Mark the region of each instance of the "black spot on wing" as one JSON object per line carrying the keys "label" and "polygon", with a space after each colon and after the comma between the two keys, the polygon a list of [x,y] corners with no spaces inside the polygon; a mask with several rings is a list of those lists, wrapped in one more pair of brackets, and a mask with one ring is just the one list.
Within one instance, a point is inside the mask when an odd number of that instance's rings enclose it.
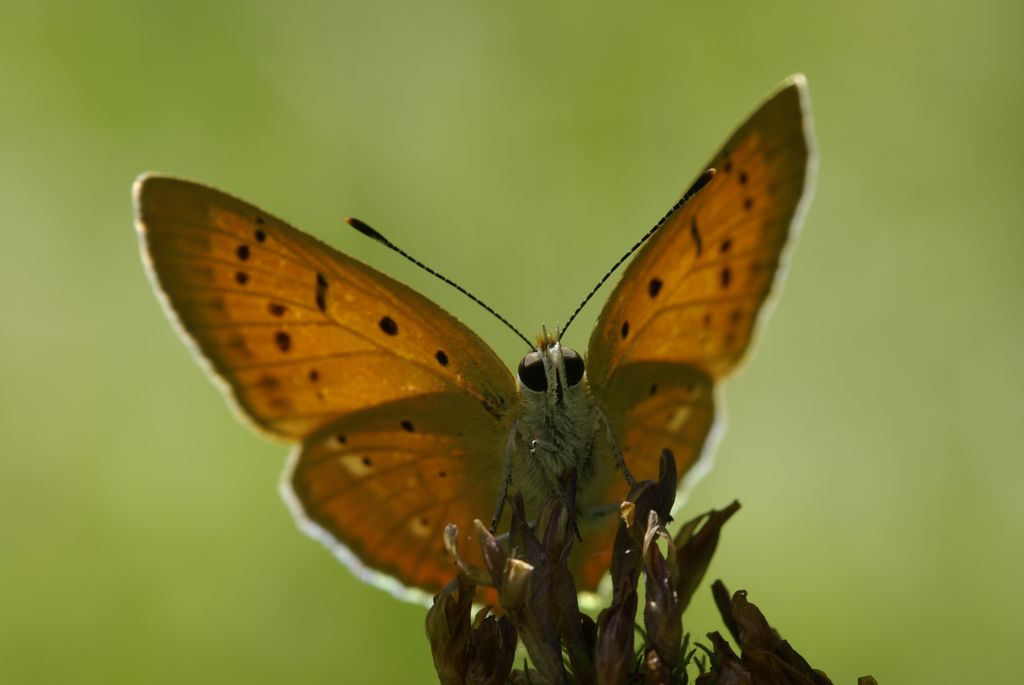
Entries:
{"label": "black spot on wing", "polygon": [[696,215],[691,218],[690,232],[695,245],[697,256],[699,257],[702,252],[702,240],[700,232],[698,228]]}
{"label": "black spot on wing", "polygon": [[316,276],[316,288],[315,299],[318,309],[322,312],[326,312],[326,292],[328,287],[328,283],[324,275],[318,272]]}
{"label": "black spot on wing", "polygon": [[379,328],[386,334],[390,336],[395,336],[398,332],[398,324],[389,316],[385,316],[379,320]]}

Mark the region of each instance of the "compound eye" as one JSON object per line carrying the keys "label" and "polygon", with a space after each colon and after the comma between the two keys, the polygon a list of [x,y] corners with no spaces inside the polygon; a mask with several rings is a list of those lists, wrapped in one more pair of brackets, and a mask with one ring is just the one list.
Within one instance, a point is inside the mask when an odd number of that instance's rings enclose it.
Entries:
{"label": "compound eye", "polygon": [[537,350],[526,355],[522,360],[518,368],[518,376],[523,385],[529,389],[536,392],[543,392],[547,390],[547,379],[544,367],[542,355]]}
{"label": "compound eye", "polygon": [[584,362],[582,358],[576,351],[566,347],[562,347],[562,354],[565,366],[567,381],[569,386],[574,386],[580,382],[584,374]]}

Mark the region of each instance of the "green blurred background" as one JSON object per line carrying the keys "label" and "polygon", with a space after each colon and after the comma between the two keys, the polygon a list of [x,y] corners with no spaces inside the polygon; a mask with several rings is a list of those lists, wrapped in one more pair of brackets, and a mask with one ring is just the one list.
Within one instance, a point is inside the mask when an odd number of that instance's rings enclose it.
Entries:
{"label": "green blurred background", "polygon": [[[1020,4],[1007,2],[695,3],[310,2],[295,10],[274,2],[3,2],[0,32],[0,286],[6,314],[0,320],[0,411],[4,452],[0,472],[0,683],[262,683],[433,682],[421,610],[359,583],[321,547],[298,532],[275,490],[287,448],[254,437],[236,421],[167,323],[143,274],[131,221],[129,191],[135,175],[153,169],[199,179],[244,197],[419,288],[478,329],[512,365],[521,345],[475,306],[342,225],[349,213],[373,223],[413,253],[455,277],[529,332],[564,319],[597,277],[665,211],[735,124],[784,76],[802,70],[809,78],[821,158],[817,190],[779,304],[748,367],[726,387],[728,427],[713,470],[693,495],[691,512],[741,499],[745,508],[729,526],[710,574],[750,596],[809,660],[843,684],[870,672],[884,683],[977,682],[1018,671],[1024,567],[1021,430],[1024,385],[1020,197],[1023,100]],[[698,634],[721,627],[704,589],[686,626]],[[599,306],[591,306],[569,343],[582,347]]]}

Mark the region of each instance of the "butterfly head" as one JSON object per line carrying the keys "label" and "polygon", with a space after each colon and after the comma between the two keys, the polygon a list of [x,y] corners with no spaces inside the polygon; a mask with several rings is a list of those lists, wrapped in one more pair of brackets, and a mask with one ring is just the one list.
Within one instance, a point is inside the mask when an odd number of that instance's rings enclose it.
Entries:
{"label": "butterfly head", "polygon": [[561,345],[558,340],[545,337],[535,350],[527,354],[521,361],[518,368],[518,376],[519,384],[524,393],[536,396],[545,395],[552,401],[560,404],[565,396],[573,394],[578,391],[585,374],[584,360],[575,350]]}

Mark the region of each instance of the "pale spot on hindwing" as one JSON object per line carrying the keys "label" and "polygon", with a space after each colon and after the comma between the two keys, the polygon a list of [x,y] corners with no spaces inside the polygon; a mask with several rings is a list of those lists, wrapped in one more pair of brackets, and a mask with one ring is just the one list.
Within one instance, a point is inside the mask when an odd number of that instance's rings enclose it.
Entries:
{"label": "pale spot on hindwing", "polygon": [[345,467],[348,472],[357,477],[361,478],[369,475],[372,471],[372,461],[362,455],[356,454],[347,454],[338,458],[340,463]]}
{"label": "pale spot on hindwing", "polygon": [[684,426],[692,411],[692,407],[689,405],[681,405],[674,411],[667,424],[666,429],[670,432],[677,432]]}
{"label": "pale spot on hindwing", "polygon": [[433,527],[431,526],[431,522],[426,516],[416,516],[409,521],[409,532],[417,538],[425,538],[433,532]]}

